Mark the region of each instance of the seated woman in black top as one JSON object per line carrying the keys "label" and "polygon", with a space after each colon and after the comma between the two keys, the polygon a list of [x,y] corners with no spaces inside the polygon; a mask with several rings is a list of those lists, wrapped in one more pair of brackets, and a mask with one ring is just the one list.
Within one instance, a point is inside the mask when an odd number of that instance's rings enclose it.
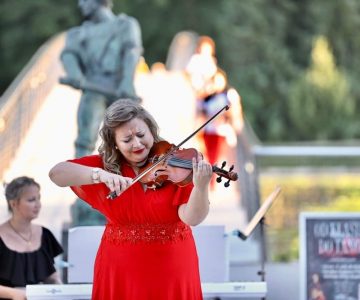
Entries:
{"label": "seated woman in black top", "polygon": [[54,258],[64,251],[53,235],[49,230],[43,227],[32,223],[32,220],[38,216],[41,206],[40,199],[40,185],[31,178],[23,176],[13,180],[5,187],[5,194],[11,216],[9,220],[0,225],[0,299],[6,299],[21,300],[26,299],[25,292],[25,287],[27,284],[50,283],[61,283],[60,278],[54,266]]}

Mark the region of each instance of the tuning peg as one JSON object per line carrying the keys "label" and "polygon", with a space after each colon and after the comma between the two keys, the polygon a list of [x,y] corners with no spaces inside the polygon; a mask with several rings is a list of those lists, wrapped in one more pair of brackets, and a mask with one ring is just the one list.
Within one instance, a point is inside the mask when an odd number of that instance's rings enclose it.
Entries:
{"label": "tuning peg", "polygon": [[221,164],[221,169],[223,169],[225,167],[226,163],[226,161],[223,161],[222,166]]}
{"label": "tuning peg", "polygon": [[230,172],[234,169],[234,165],[233,165],[229,168],[229,172]]}
{"label": "tuning peg", "polygon": [[216,180],[217,183],[220,183],[222,180],[222,176],[219,176]]}
{"label": "tuning peg", "polygon": [[224,187],[229,187],[230,183],[230,178],[228,181],[224,183]]}

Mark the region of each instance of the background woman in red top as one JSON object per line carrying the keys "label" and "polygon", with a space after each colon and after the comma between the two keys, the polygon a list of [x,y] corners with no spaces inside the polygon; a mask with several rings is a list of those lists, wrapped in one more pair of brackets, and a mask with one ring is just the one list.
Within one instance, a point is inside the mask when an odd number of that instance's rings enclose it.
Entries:
{"label": "background woman in red top", "polygon": [[[199,155],[193,161],[193,182],[181,188],[170,181],[157,189],[151,189],[139,181],[132,185],[132,180],[147,161],[149,153],[155,143],[160,141],[157,124],[151,115],[140,105],[131,100],[119,99],[107,109],[100,133],[102,140],[98,155],[88,156],[59,163],[51,169],[49,175],[52,181],[62,187],[69,186],[82,199],[105,215],[107,223],[97,255],[95,263],[92,299],[123,300],[169,300],[173,299],[192,300],[202,299],[197,253],[190,226],[199,225],[207,215],[209,210],[208,189],[212,173],[212,166]],[[109,192],[116,192],[116,198],[112,200],[106,198]]]}

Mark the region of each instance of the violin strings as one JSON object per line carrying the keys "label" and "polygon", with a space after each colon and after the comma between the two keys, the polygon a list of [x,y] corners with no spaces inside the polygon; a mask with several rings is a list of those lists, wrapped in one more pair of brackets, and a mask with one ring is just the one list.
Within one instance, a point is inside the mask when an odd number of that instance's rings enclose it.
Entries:
{"label": "violin strings", "polygon": [[169,164],[173,166],[181,167],[189,169],[193,168],[192,167],[192,161],[188,160],[180,159],[175,157],[171,157],[169,161]]}
{"label": "violin strings", "polygon": [[[192,160],[187,160],[174,157],[171,157],[169,161],[170,166],[179,167],[190,169],[192,169]],[[215,166],[212,166],[212,171],[218,174],[227,178],[227,174],[224,170],[219,168]]]}
{"label": "violin strings", "polygon": [[[170,164],[173,163],[172,165],[174,166],[188,168],[192,168],[192,160],[187,160],[174,157],[173,157],[169,159]],[[221,169],[216,167],[217,166],[212,166],[213,171],[217,170],[216,171],[222,172],[225,171]]]}

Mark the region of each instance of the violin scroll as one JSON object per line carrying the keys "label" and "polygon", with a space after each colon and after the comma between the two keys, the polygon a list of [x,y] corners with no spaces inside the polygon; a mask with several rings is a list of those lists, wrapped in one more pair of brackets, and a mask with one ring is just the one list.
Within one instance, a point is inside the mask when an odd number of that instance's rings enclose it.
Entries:
{"label": "violin scroll", "polygon": [[225,187],[229,187],[230,183],[230,181],[236,181],[238,178],[238,174],[232,171],[234,169],[234,165],[232,165],[229,169],[229,171],[224,170],[224,168],[226,164],[226,162],[224,161],[221,166],[220,168],[219,168],[215,166],[211,167],[213,168],[213,172],[220,176],[215,180],[219,183],[222,181],[222,177],[228,179],[224,184]]}

